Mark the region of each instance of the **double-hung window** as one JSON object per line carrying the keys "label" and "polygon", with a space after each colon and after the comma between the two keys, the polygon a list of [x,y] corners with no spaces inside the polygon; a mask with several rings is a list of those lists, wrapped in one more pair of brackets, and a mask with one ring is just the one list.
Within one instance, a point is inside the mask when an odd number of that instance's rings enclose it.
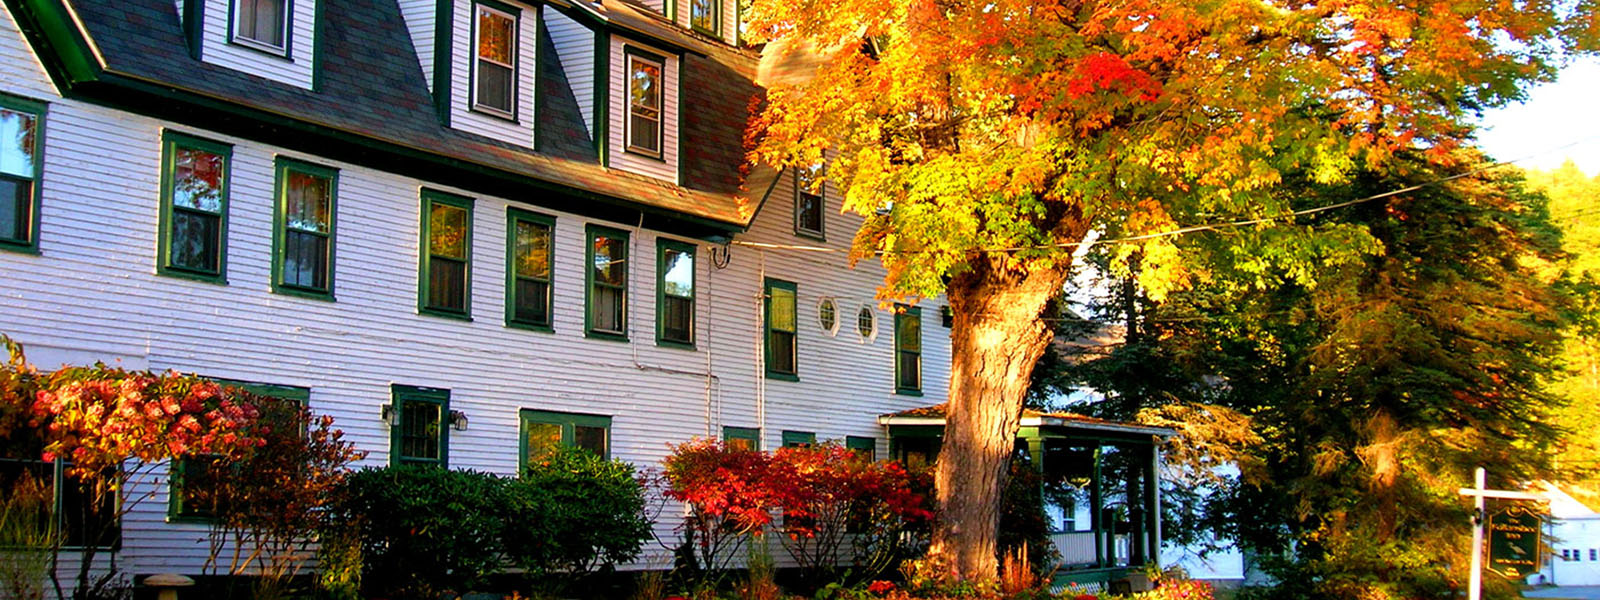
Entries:
{"label": "double-hung window", "polygon": [[448,430],[450,390],[401,385],[392,385],[392,404],[384,409],[391,428],[391,465],[420,464],[447,466],[448,452]]}
{"label": "double-hung window", "polygon": [[231,146],[169,131],[163,134],[161,219],[158,273],[225,283],[228,186]]}
{"label": "double-hung window", "polygon": [[909,395],[921,395],[921,332],[920,307],[897,305],[895,316],[895,343],[896,355],[895,372],[897,393]]}
{"label": "double-hung window", "polygon": [[421,195],[422,217],[419,276],[419,312],[447,317],[468,318],[470,314],[470,299],[472,199],[431,190],[423,190]]}
{"label": "double-hung window", "polygon": [[695,266],[696,246],[669,240],[658,240],[658,269],[657,344],[693,347],[694,342],[695,310]]}
{"label": "double-hung window", "polygon": [[626,147],[628,151],[659,158],[662,154],[664,70],[662,60],[630,52],[627,56],[627,72],[629,92],[629,102],[626,132]]}
{"label": "double-hung window", "polygon": [[290,22],[290,0],[235,0],[233,4],[234,23],[233,40],[244,45],[281,54],[288,53],[288,30]]}
{"label": "double-hung window", "polygon": [[[213,484],[218,478],[228,476],[228,464],[218,455],[197,455],[172,460],[169,478],[169,497],[168,520],[192,520],[205,521],[215,518],[222,508],[222,499],[212,492],[216,488]],[[229,381],[217,381],[225,385],[279,401],[293,403],[297,408],[306,406],[309,402],[310,388]],[[309,425],[301,421],[302,426]]]}
{"label": "double-hung window", "polygon": [[274,288],[277,292],[331,300],[333,296],[335,224],[338,170],[281,157],[276,161],[277,203],[275,234]]}
{"label": "double-hung window", "polygon": [[720,24],[720,0],[690,0],[689,11],[689,20],[692,29],[713,36],[719,36]]}
{"label": "double-hung window", "polygon": [[509,326],[548,331],[552,326],[551,314],[554,218],[516,209],[511,207],[508,211],[508,245],[507,322]]}
{"label": "double-hung window", "polygon": [[768,378],[792,380],[798,380],[797,361],[797,285],[791,282],[767,278],[764,287],[765,337],[765,371]]}
{"label": "double-hung window", "polygon": [[120,525],[117,521],[117,497],[108,494],[97,504],[90,484],[65,475],[71,464],[59,458],[52,461],[40,460],[45,443],[26,428],[19,428],[8,438],[0,438],[0,490],[5,490],[10,522],[6,524],[13,540],[25,537],[46,541],[53,534],[60,534],[63,547],[80,548],[93,545],[99,548],[111,548],[117,544],[120,536]]}
{"label": "double-hung window", "polygon": [[40,182],[42,178],[43,122],[46,104],[0,95],[0,249],[33,252],[37,251],[38,241]]}
{"label": "double-hung window", "polygon": [[624,231],[590,224],[587,229],[587,334],[592,337],[615,339],[627,339],[627,314],[628,254],[629,234]]}
{"label": "double-hung window", "polygon": [[609,458],[609,431],[612,417],[606,416],[524,409],[520,411],[521,431],[521,442],[520,463],[522,467],[539,460],[561,446],[571,446],[581,448],[603,458]]}
{"label": "double-hung window", "polygon": [[876,459],[876,442],[875,438],[869,437],[847,436],[845,442],[845,447],[859,458],[871,462]]}
{"label": "double-hung window", "polygon": [[509,5],[481,1],[475,5],[475,57],[473,69],[473,108],[498,116],[516,119],[517,91],[518,11]]}
{"label": "double-hung window", "polygon": [[824,215],[825,211],[825,182],[821,181],[822,164],[818,164],[805,167],[796,167],[795,232],[798,235],[820,239],[825,237]]}

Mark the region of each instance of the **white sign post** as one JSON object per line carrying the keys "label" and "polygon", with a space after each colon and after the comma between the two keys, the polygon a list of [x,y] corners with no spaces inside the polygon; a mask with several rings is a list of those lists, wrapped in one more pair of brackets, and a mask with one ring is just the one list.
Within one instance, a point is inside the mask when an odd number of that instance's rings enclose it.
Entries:
{"label": "white sign post", "polygon": [[1474,524],[1469,593],[1469,600],[1480,600],[1482,592],[1482,572],[1484,552],[1484,525],[1487,519],[1485,501],[1489,498],[1516,500],[1545,501],[1545,495],[1524,492],[1486,489],[1486,470],[1479,466],[1475,471],[1475,487],[1458,489],[1459,494],[1474,497],[1475,507],[1472,519]]}

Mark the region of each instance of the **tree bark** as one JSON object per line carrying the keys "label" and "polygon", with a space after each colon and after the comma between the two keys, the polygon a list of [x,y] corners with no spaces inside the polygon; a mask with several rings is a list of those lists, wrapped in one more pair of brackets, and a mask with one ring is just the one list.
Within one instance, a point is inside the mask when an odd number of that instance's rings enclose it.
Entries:
{"label": "tree bark", "polygon": [[[1041,314],[1062,290],[1070,267],[1065,255],[1048,266],[1027,268],[1016,265],[1006,255],[996,253],[977,256],[970,271],[951,278],[946,295],[953,312],[951,377],[943,443],[937,463],[935,485],[940,514],[930,550],[930,559],[941,575],[963,581],[994,580],[997,575],[996,541],[1002,495],[1031,373],[1053,336],[1053,329],[1042,321]],[[1081,219],[1070,219],[1056,239],[1080,240],[1087,228]]]}

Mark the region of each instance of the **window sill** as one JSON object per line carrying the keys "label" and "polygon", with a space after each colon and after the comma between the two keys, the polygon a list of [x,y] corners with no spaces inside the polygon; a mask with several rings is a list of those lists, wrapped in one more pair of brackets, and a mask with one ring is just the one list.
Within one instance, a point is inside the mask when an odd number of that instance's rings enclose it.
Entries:
{"label": "window sill", "polygon": [[220,273],[214,274],[190,271],[172,267],[158,267],[157,274],[162,276],[224,286],[228,285],[225,275]]}
{"label": "window sill", "polygon": [[505,324],[506,328],[518,329],[546,333],[553,333],[554,330],[552,325],[513,320],[507,320]]}
{"label": "window sill", "polygon": [[672,348],[693,351],[698,349],[695,344],[691,342],[686,342],[662,339],[658,338],[656,343],[658,347]]}
{"label": "window sill", "polygon": [[277,294],[302,298],[330,302],[337,301],[331,291],[322,291],[295,287],[282,284],[275,284],[272,291]]}
{"label": "window sill", "polygon": [[902,388],[897,388],[894,393],[897,395],[919,397],[923,397],[923,393],[921,389]]}
{"label": "window sill", "polygon": [[826,242],[826,235],[821,231],[813,231],[797,227],[795,227],[794,234],[798,237],[810,239],[821,242]]}
{"label": "window sill", "polygon": [[629,145],[625,148],[625,152],[632,155],[665,163],[664,151],[654,151]]}
{"label": "window sill", "polygon": [[40,255],[41,253],[36,243],[20,243],[7,240],[0,240],[0,251],[5,251],[19,254],[34,255]]}
{"label": "window sill", "polygon": [[177,524],[210,525],[216,524],[219,520],[215,517],[193,515],[170,515],[165,518],[165,522],[169,524]]}
{"label": "window sill", "polygon": [[628,336],[623,333],[617,333],[593,330],[588,330],[585,334],[585,338],[610,341],[623,342],[629,342]]}
{"label": "window sill", "polygon": [[473,320],[469,313],[463,311],[459,312],[446,309],[442,309],[427,307],[419,307],[418,312],[419,315],[436,317],[469,322]]}
{"label": "window sill", "polygon": [[771,371],[767,371],[764,376],[768,379],[784,381],[796,382],[800,381],[799,375],[795,374],[784,373]]}
{"label": "window sill", "polygon": [[230,36],[228,43],[229,45],[241,48],[273,58],[293,63],[294,60],[287,46],[282,48],[275,47],[262,43],[243,38],[234,37]]}
{"label": "window sill", "polygon": [[508,113],[492,108],[479,105],[472,105],[469,109],[470,113],[485,116],[510,123],[516,125],[521,126],[519,118],[513,113]]}

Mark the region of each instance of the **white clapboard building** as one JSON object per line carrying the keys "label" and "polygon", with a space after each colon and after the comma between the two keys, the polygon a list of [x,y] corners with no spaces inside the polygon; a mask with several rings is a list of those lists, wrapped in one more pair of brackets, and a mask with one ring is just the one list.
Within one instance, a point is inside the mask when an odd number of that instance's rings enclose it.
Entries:
{"label": "white clapboard building", "polygon": [[1600,514],[1576,499],[1560,487],[1544,481],[1540,486],[1549,500],[1549,514],[1545,522],[1546,533],[1544,542],[1547,552],[1542,570],[1528,577],[1528,583],[1561,586],[1600,586]]}
{"label": "white clapboard building", "polygon": [[[938,298],[908,308],[874,300],[882,269],[870,261],[851,269],[844,253],[861,220],[842,211],[835,189],[797,188],[794,174],[745,169],[741,140],[752,100],[760,95],[758,55],[737,46],[737,0],[619,1],[615,0],[4,0],[0,28],[0,331],[23,343],[40,368],[97,362],[192,373],[305,399],[368,454],[365,465],[423,462],[509,474],[519,469],[519,440],[533,429],[562,431],[562,440],[642,465],[657,464],[671,444],[705,436],[745,439],[765,448],[832,438],[885,457],[890,447],[880,415],[945,401],[950,348]],[[186,518],[181,490],[157,480],[152,496],[123,522],[118,565],[129,574],[201,572],[207,526]],[[38,456],[7,456],[0,469],[22,469]],[[750,245],[831,247],[831,253]]]}

